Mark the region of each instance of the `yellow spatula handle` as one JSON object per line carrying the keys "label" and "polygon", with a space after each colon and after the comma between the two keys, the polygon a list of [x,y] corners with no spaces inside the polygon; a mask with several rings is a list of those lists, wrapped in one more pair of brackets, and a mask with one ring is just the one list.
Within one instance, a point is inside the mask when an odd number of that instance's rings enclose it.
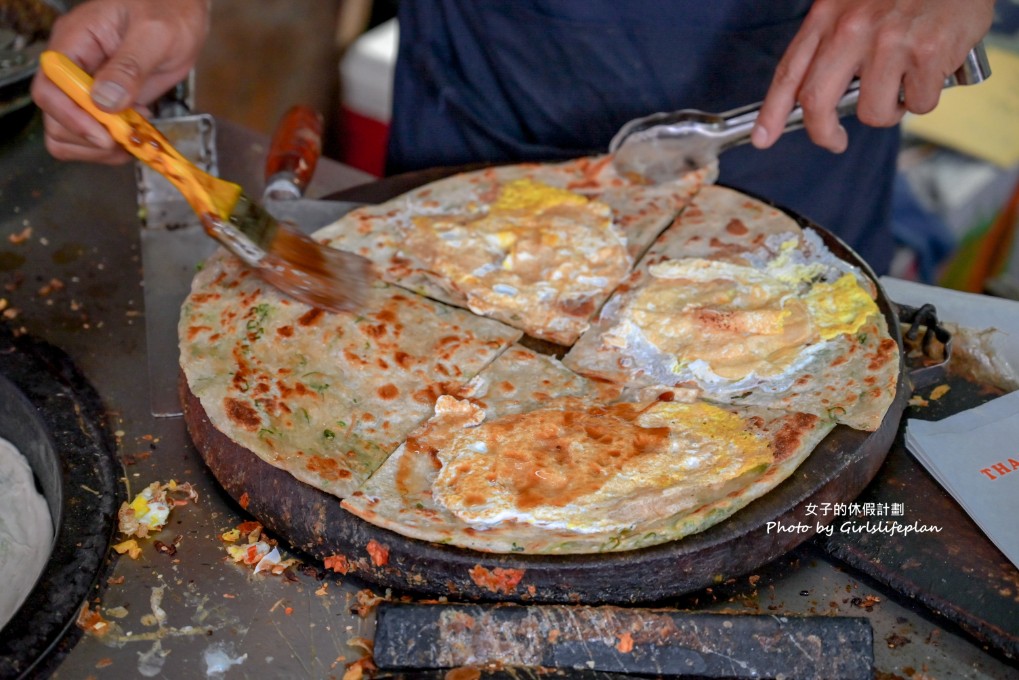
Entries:
{"label": "yellow spatula handle", "polygon": [[195,166],[176,150],[162,134],[133,108],[114,114],[102,110],[93,102],[90,93],[94,80],[65,55],[54,51],[45,51],[40,57],[40,65],[46,76],[83,109],[104,125],[114,139],[130,153],[164,176],[179,189],[192,207],[200,215],[210,213],[224,220],[228,218],[240,194],[240,187],[214,178]]}

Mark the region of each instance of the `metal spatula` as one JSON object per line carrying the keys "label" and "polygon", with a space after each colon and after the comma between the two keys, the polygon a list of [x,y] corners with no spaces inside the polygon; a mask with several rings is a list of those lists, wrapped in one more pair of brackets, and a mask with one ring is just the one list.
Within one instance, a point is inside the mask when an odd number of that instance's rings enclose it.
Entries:
{"label": "metal spatula", "polygon": [[[686,172],[706,166],[715,161],[723,151],[748,142],[762,103],[757,103],[722,113],[709,113],[693,109],[653,114],[627,122],[613,138],[609,147],[616,168],[621,174],[639,176],[656,183],[674,179]],[[976,84],[988,78],[991,72],[983,44],[979,42],[968,54],[962,66],[945,80],[944,87]],[[859,81],[854,79],[836,107],[840,117],[855,113],[859,94]],[[798,105],[791,111],[784,129],[790,131],[803,127],[803,109]]]}

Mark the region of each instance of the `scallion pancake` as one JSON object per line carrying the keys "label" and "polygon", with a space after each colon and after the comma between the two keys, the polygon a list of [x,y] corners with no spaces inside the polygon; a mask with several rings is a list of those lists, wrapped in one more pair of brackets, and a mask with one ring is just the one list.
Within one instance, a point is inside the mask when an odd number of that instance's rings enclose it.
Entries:
{"label": "scallion pancake", "polygon": [[216,428],[272,465],[285,469],[300,480],[342,498],[358,487],[432,410],[439,395],[456,392],[520,336],[519,330],[384,284],[370,290],[365,312],[331,314],[283,296],[233,257],[221,251],[206,262],[184,304],[180,321],[181,365],[190,386]]}
{"label": "scallion pancake", "polygon": [[361,254],[373,261],[384,279],[408,289],[507,323],[533,336],[564,345],[573,343],[615,287],[629,274],[633,264],[704,183],[714,180],[715,168],[690,173],[670,183],[655,185],[635,183],[617,174],[606,156],[553,164],[524,164],[501,166],[457,175],[429,184],[379,205],[360,208],[319,233],[321,238],[336,247]]}

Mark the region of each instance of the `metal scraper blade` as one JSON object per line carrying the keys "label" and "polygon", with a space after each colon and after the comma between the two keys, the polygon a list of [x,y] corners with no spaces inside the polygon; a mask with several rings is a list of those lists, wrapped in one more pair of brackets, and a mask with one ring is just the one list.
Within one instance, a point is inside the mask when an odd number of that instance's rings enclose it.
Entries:
{"label": "metal scraper blade", "polygon": [[263,204],[267,211],[277,220],[291,224],[304,233],[311,234],[326,226],[331,225],[352,210],[365,205],[359,202],[337,201],[318,199],[297,198],[277,200],[273,199],[264,199]]}
{"label": "metal scraper blade", "polygon": [[425,671],[469,666],[526,669],[573,669],[663,677],[746,678],[842,678],[846,680],[871,680],[874,672],[873,632],[868,619],[845,617],[805,617],[685,612],[663,609],[641,609],[607,606],[475,604],[418,604],[385,602],[378,608],[373,659],[380,670]]}

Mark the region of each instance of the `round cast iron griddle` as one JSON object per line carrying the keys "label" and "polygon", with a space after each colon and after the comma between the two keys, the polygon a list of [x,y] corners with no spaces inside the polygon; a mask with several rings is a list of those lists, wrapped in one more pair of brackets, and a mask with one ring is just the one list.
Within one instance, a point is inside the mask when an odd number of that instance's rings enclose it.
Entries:
{"label": "round cast iron griddle", "polygon": [[62,352],[29,336],[13,337],[6,324],[0,323],[0,435],[19,448],[31,465],[54,521],[55,537],[49,561],[23,604],[0,633],[0,679],[17,678],[48,674],[81,634],[72,626],[82,606],[108,566],[105,553],[113,535],[117,509],[123,498],[120,481],[122,472],[114,459],[112,440],[105,426],[105,414],[97,394]]}
{"label": "round cast iron griddle", "polygon": [[[542,602],[626,603],[651,602],[691,592],[750,572],[793,549],[815,533],[817,524],[833,520],[833,515],[807,515],[807,504],[850,502],[867,486],[882,464],[896,434],[908,397],[900,358],[898,393],[878,430],[869,433],[838,425],[789,479],[724,522],[681,540],[637,550],[613,553],[557,556],[484,553],[412,539],[363,521],[342,509],[338,498],[307,485],[241,447],[211,425],[201,405],[181,377],[180,390],[185,420],[195,445],[224,489],[276,536],[318,560],[342,555],[338,569],[384,587],[463,599],[490,599]],[[397,176],[341,192],[331,199],[377,203],[463,169],[442,168]],[[816,229],[834,254],[860,267],[876,280],[866,264],[839,239],[793,213],[800,225]],[[893,336],[901,347],[901,335],[893,306],[879,287],[878,302]],[[803,533],[768,531],[768,522],[810,525]],[[388,550],[388,558],[373,560],[369,545],[378,556],[378,545]]]}

